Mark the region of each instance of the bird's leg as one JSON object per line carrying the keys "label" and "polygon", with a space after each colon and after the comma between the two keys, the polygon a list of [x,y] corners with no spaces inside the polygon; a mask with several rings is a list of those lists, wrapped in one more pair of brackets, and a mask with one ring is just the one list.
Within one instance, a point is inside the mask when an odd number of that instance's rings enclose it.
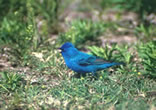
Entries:
{"label": "bird's leg", "polygon": [[75,73],[73,76],[73,77],[78,78],[80,78],[81,74],[79,73]]}
{"label": "bird's leg", "polygon": [[85,77],[86,75],[87,74],[79,73],[75,73],[73,76],[73,77],[78,78]]}
{"label": "bird's leg", "polygon": [[92,76],[97,76],[96,72],[94,70],[92,73]]}
{"label": "bird's leg", "polygon": [[90,77],[92,80],[96,80],[98,78],[96,72],[94,72],[96,71],[92,72],[92,76]]}
{"label": "bird's leg", "polygon": [[95,72],[92,72],[92,76],[95,76]]}
{"label": "bird's leg", "polygon": [[86,74],[82,73],[79,73],[81,77],[86,77]]}

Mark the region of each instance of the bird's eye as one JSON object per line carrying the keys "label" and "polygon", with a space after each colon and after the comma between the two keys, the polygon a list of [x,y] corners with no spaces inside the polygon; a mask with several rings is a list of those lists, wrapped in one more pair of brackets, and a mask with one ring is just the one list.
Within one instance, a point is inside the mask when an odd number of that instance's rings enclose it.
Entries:
{"label": "bird's eye", "polygon": [[62,49],[63,53],[65,50],[66,49]]}

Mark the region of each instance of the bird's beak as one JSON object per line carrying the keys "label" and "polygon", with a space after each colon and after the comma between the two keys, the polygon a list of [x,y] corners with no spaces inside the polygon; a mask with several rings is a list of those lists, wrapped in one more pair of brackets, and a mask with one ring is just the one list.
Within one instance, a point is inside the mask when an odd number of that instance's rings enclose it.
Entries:
{"label": "bird's beak", "polygon": [[60,53],[62,52],[61,48],[57,48]]}

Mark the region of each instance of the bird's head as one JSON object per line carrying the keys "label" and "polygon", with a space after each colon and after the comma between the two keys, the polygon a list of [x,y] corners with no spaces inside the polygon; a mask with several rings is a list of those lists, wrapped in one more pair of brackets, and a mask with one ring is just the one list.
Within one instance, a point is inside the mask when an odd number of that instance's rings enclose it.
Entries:
{"label": "bird's head", "polygon": [[70,48],[74,48],[73,44],[69,42],[64,43],[59,49],[62,51],[60,52],[64,52],[70,49]]}
{"label": "bird's head", "polygon": [[59,48],[61,51],[62,56],[65,57],[72,57],[76,55],[78,51],[74,46],[72,43],[68,42],[65,43]]}

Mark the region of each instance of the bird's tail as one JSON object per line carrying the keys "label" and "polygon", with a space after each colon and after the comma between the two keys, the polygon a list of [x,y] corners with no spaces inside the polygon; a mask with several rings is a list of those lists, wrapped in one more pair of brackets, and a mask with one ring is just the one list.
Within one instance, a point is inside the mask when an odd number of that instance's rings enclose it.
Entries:
{"label": "bird's tail", "polygon": [[120,65],[125,63],[119,63],[113,62],[111,63],[106,63],[102,65],[100,65],[98,70],[99,70],[111,67],[116,65]]}

